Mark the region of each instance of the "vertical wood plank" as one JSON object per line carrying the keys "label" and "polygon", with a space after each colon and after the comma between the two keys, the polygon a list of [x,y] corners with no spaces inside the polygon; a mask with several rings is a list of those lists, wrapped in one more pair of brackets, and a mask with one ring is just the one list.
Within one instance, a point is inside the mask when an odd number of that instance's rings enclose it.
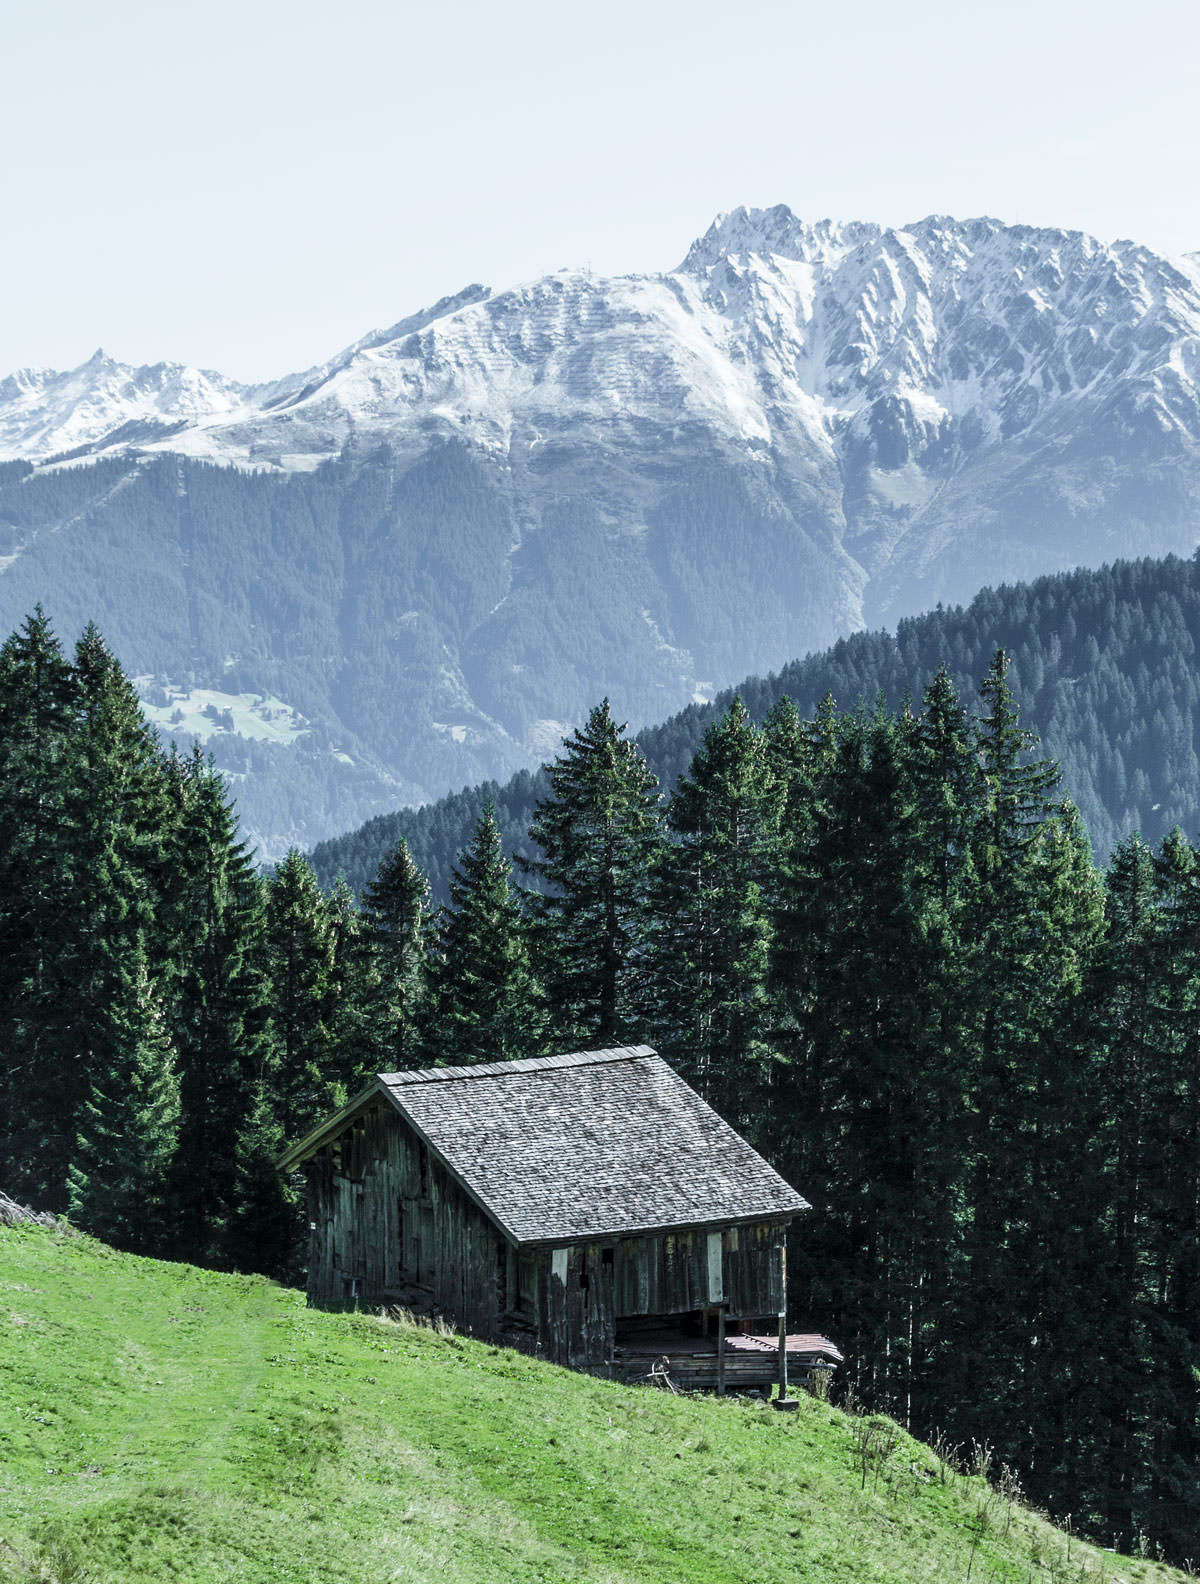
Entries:
{"label": "vertical wood plank", "polygon": [[721,1232],[713,1232],[708,1234],[706,1242],[707,1276],[707,1288],[706,1297],[709,1305],[722,1303],[724,1298],[723,1255],[723,1241]]}
{"label": "vertical wood plank", "polygon": [[725,1309],[720,1307],[717,1314],[717,1395],[725,1396],[726,1333],[726,1322]]}

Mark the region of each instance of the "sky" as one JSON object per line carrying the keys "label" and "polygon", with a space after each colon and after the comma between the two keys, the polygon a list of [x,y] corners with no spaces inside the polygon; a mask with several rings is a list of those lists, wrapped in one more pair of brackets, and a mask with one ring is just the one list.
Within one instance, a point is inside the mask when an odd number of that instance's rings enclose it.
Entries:
{"label": "sky", "polygon": [[934,213],[1076,228],[1170,252],[1200,250],[1200,118],[1193,80],[1200,47],[1200,7],[1173,0],[976,3],[778,0],[603,0],[440,1],[278,0],[2,0],[6,147],[0,182],[6,237],[0,252],[0,375],[26,365],[73,368],[100,347],[124,362],[180,361],[253,382],[311,366],[356,340],[476,281],[500,289],[565,266],[615,274],[673,268],[719,211],[784,202],[803,218],[864,219],[897,226]]}

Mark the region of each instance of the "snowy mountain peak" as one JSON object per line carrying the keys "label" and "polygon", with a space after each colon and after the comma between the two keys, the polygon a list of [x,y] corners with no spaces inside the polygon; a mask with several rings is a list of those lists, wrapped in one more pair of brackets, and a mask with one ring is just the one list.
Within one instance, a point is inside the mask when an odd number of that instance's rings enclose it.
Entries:
{"label": "snowy mountain peak", "polygon": [[25,369],[0,383],[0,456],[43,459],[114,452],[178,452],[244,466],[305,470],[347,448],[387,443],[409,458],[451,435],[506,461],[555,432],[590,436],[588,443],[640,447],[662,428],[698,422],[721,444],[772,448],[780,458],[817,450],[848,465],[954,467],[965,454],[1046,429],[1067,406],[1088,397],[1150,410],[1168,427],[1200,407],[1195,379],[1200,339],[1200,269],[1194,259],[1167,260],[1129,242],[1106,244],[1079,232],[931,215],[904,227],[802,218],[781,205],[720,214],[671,273],[604,278],[567,270],[496,293],[476,283],[352,344],[323,364],[264,386],[244,386],[215,373],[167,363],[131,369],[101,351],[70,373]]}
{"label": "snowy mountain peak", "polygon": [[729,258],[769,257],[776,254],[800,262],[830,262],[880,234],[879,226],[857,222],[839,222],[827,219],[813,223],[800,220],[787,205],[780,204],[768,209],[737,208],[717,216],[705,234],[693,243],[677,272],[698,274]]}
{"label": "snowy mountain peak", "polygon": [[244,386],[217,373],[166,362],[138,367],[121,364],[99,348],[87,362],[68,372],[43,369],[23,370],[0,383],[0,456],[38,460],[102,443],[141,443],[168,425],[173,430],[253,404],[263,388]]}

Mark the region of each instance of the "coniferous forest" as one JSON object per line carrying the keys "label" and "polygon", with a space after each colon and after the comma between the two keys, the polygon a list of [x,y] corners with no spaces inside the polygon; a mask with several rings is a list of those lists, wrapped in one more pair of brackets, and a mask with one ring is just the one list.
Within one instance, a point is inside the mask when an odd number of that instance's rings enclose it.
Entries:
{"label": "coniferous forest", "polygon": [[[983,590],[966,607],[941,608],[898,622],[895,632],[858,632],[769,676],[750,676],[708,704],[693,704],[665,722],[639,731],[636,739],[660,781],[669,787],[685,772],[706,731],[728,708],[735,692],[758,721],[785,695],[806,715],[829,693],[845,708],[881,697],[895,710],[920,697],[929,678],[944,664],[960,693],[971,696],[998,645],[1009,656],[1011,685],[1021,700],[1023,717],[1056,759],[1087,826],[1094,853],[1105,861],[1120,840],[1135,831],[1156,844],[1176,826],[1200,829],[1200,608],[1200,558],[1165,557],[1121,562]],[[545,775],[522,770],[504,782],[465,788],[427,805],[376,816],[357,829],[317,844],[311,857],[319,878],[345,876],[356,889],[368,881],[386,851],[402,838],[431,880],[435,897],[443,901],[455,853],[467,841],[487,798],[493,801],[508,852],[522,849],[535,803],[546,794]]]}
{"label": "coniferous forest", "polygon": [[846,1385],[923,1435],[988,1445],[1053,1512],[1126,1549],[1144,1542],[1183,1562],[1200,1531],[1200,851],[1176,830],[1151,845],[1128,835],[1097,870],[1082,820],[1021,716],[1008,653],[996,650],[967,691],[936,661],[908,699],[841,710],[830,695],[803,712],[781,694],[759,720],[735,697],[708,724],[683,770],[665,790],[603,702],[543,772],[516,876],[493,808],[485,800],[435,907],[428,878],[399,841],[356,896],[344,883],[323,890],[299,852],[262,876],[240,838],[228,790],[209,762],[164,749],[143,722],[131,686],[94,628],[67,654],[39,610],[0,650],[0,1185],[126,1248],[299,1279],[304,1237],[297,1187],[273,1169],[280,1151],[380,1070],[645,1041],[656,1046],[814,1205],[796,1227],[790,1259],[792,1319],[833,1335],[847,1354]]}

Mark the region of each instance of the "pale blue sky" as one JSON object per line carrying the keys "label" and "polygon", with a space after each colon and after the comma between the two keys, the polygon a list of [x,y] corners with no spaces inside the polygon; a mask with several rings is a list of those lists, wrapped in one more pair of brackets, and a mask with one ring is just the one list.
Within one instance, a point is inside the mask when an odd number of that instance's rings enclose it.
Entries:
{"label": "pale blue sky", "polygon": [[567,264],[607,273],[671,268],[720,209],[787,202],[799,215],[903,223],[933,212],[1076,227],[1170,251],[1200,249],[1200,110],[1195,88],[1200,6],[1144,0],[1134,7],[1021,0],[972,7],[933,0],[828,4],[510,0],[508,5],[234,0],[6,0],[3,25],[5,151],[0,186],[7,233],[0,254],[0,375],[25,363],[70,368],[100,346],[125,361],[184,360],[246,379],[264,379],[323,360],[351,341],[477,279],[498,289]]}

